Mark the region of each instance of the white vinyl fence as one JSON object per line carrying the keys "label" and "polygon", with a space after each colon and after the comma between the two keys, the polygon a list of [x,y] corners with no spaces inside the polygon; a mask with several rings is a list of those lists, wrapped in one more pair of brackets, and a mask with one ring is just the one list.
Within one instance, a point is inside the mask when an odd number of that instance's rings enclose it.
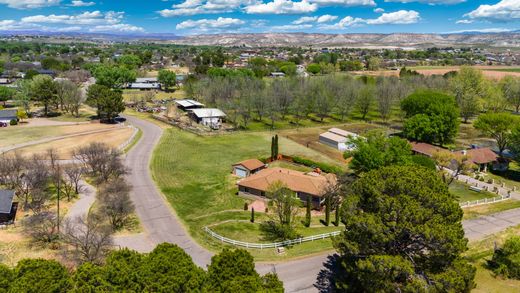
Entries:
{"label": "white vinyl fence", "polygon": [[214,232],[207,227],[202,228],[211,236],[216,239],[224,243],[227,243],[232,245],[237,246],[248,248],[264,249],[267,248],[275,248],[287,246],[317,240],[324,239],[332,237],[337,236],[342,232],[338,231],[316,235],[301,238],[279,242],[271,243],[250,243],[246,242],[238,241],[224,237]]}
{"label": "white vinyl fence", "polygon": [[511,198],[511,196],[509,193],[508,195],[504,195],[496,197],[490,198],[486,198],[478,200],[473,201],[461,202],[460,205],[462,208],[475,206],[489,204],[503,201],[507,200]]}

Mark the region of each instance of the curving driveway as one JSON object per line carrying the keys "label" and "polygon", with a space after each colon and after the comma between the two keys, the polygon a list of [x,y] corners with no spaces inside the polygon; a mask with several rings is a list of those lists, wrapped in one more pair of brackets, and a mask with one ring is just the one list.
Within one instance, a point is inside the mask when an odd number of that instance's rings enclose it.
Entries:
{"label": "curving driveway", "polygon": [[[119,237],[115,239],[116,244],[143,252],[151,251],[156,245],[165,242],[177,244],[189,254],[197,265],[205,268],[210,262],[212,253],[199,245],[191,238],[171,207],[157,188],[151,176],[149,169],[150,162],[153,151],[160,139],[163,131],[160,127],[150,122],[127,116],[129,122],[142,130],[142,137],[139,141],[128,153],[126,157],[126,163],[131,171],[127,179],[133,186],[131,197],[136,207],[136,211],[144,228],[144,233],[136,235]],[[324,254],[280,263],[256,263],[257,270],[262,274],[275,271],[283,282],[287,292],[318,292],[314,285],[321,271],[328,261],[328,255]],[[463,221],[464,228],[469,239],[473,241],[481,239],[500,231],[520,224],[520,209],[516,209],[472,220]]]}

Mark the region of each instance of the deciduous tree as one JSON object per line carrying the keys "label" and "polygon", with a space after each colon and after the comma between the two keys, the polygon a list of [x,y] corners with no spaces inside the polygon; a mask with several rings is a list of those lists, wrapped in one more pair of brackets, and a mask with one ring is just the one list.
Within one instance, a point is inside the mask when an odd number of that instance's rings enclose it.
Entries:
{"label": "deciduous tree", "polygon": [[475,122],[474,127],[495,140],[497,144],[499,150],[499,154],[502,155],[503,151],[510,145],[510,140],[511,132],[513,128],[516,124],[520,122],[519,119],[508,113],[487,113],[479,116]]}

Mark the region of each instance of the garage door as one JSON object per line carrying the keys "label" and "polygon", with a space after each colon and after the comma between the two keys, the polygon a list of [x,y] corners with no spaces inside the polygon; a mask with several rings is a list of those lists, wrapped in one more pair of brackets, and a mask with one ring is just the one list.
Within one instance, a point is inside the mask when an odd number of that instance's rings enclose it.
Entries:
{"label": "garage door", "polygon": [[235,173],[238,176],[242,178],[245,178],[247,175],[247,171],[242,169],[236,168]]}

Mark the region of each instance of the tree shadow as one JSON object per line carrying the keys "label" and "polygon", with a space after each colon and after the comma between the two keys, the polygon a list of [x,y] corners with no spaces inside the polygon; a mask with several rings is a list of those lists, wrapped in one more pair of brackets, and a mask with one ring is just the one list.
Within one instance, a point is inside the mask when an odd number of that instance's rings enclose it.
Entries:
{"label": "tree shadow", "polygon": [[328,256],[326,261],[323,263],[324,267],[318,274],[316,282],[314,286],[320,293],[324,293],[335,292],[335,281],[337,277],[339,270],[340,262],[340,258],[338,254],[334,254]]}

